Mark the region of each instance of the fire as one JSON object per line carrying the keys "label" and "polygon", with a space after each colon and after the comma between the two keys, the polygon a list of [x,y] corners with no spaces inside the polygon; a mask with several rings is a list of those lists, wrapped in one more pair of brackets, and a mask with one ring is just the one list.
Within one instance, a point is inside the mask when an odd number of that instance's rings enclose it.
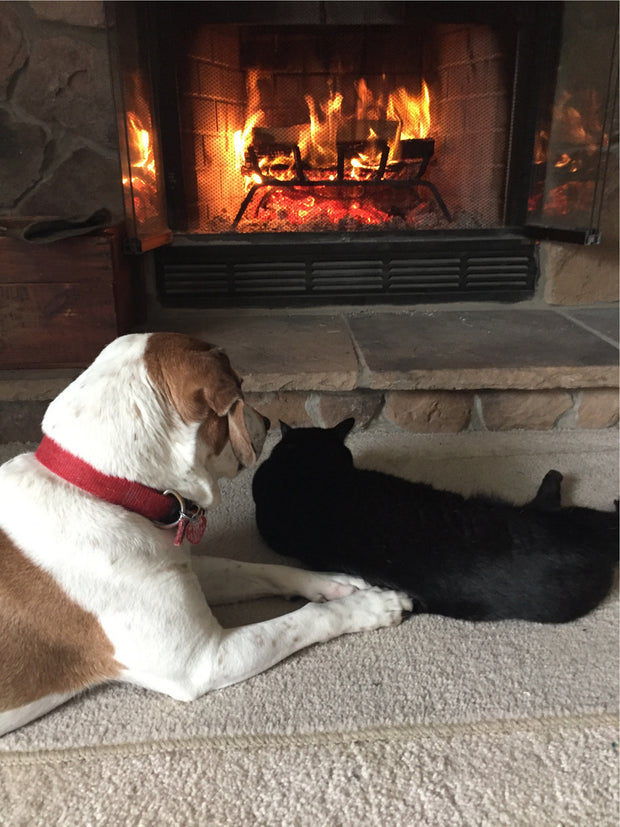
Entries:
{"label": "fire", "polygon": [[251,143],[254,128],[262,121],[264,114],[262,110],[258,110],[247,120],[243,130],[240,130],[234,133],[233,139],[236,161],[236,168],[240,173],[245,163],[245,158],[246,150]]}
{"label": "fire", "polygon": [[430,115],[430,93],[427,83],[422,81],[422,93],[418,96],[409,94],[404,87],[400,87],[395,92],[390,93],[386,113],[388,119],[398,121],[400,128],[399,139],[427,138],[430,133],[431,122]]}
{"label": "fire", "polygon": [[343,117],[341,112],[343,97],[341,93],[330,92],[328,99],[319,106],[325,117],[322,122],[317,112],[314,100],[309,94],[305,98],[309,113],[309,125],[301,129],[297,143],[300,148],[302,158],[312,160],[318,167],[336,163],[336,146],[338,126],[342,123]]}
{"label": "fire", "polygon": [[[354,84],[356,96],[354,115],[348,116],[343,113],[345,100],[342,92],[330,90],[328,97],[317,105],[312,95],[306,95],[305,100],[308,111],[308,122],[286,129],[288,143],[298,145],[303,163],[312,180],[334,179],[333,169],[337,161],[337,144],[342,141],[367,143],[366,149],[347,159],[346,178],[360,180],[370,177],[379,164],[381,156],[380,142],[386,140],[390,149],[389,162],[400,159],[400,141],[416,138],[427,138],[431,132],[431,100],[429,86],[423,80],[420,94],[411,94],[402,86],[387,94],[387,102],[382,94],[374,96],[363,77]],[[243,128],[235,132],[233,138],[236,169],[245,175],[246,189],[262,181],[256,171],[248,168],[247,153],[254,140],[256,127],[264,123],[265,115],[258,105],[260,99],[258,85],[261,75],[257,69],[248,73],[248,117]],[[260,159],[260,169],[266,176],[285,181],[295,178],[294,160],[292,154]]]}
{"label": "fire", "polygon": [[149,130],[145,128],[138,116],[133,112],[128,112],[127,117],[129,160],[131,171],[131,181],[126,177],[122,178],[124,187],[131,189],[135,214],[139,221],[143,222],[159,213],[157,198],[157,174],[153,147]]}

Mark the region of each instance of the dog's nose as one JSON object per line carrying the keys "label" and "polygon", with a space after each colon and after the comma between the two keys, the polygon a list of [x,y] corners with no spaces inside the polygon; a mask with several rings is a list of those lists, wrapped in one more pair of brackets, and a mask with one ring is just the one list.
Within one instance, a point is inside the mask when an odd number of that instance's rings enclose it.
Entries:
{"label": "dog's nose", "polygon": [[261,415],[265,426],[265,429],[268,431],[270,428],[271,424],[269,419],[263,415]]}

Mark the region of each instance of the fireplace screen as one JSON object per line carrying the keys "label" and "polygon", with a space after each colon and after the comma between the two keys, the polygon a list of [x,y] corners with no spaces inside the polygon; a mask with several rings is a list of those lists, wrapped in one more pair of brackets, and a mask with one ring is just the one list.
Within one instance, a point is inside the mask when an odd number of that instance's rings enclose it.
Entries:
{"label": "fireplace screen", "polygon": [[496,227],[502,224],[507,166],[512,60],[513,52],[488,25],[417,25],[413,22],[406,26],[299,26],[201,25],[193,32],[179,63],[180,126],[182,137],[182,165],[188,209],[187,230],[204,233],[237,232],[358,231]]}

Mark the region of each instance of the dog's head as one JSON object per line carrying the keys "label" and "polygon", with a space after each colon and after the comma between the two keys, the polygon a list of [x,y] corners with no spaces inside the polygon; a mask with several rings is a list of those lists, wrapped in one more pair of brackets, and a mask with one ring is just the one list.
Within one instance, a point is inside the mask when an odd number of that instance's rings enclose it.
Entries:
{"label": "dog's head", "polygon": [[216,480],[221,477],[233,477],[241,468],[253,465],[261,452],[269,422],[244,402],[240,379],[223,351],[199,339],[176,333],[152,333],[121,336],[105,348],[89,368],[51,403],[43,421],[43,431],[63,447],[107,474],[124,477],[159,489],[173,488],[204,507],[212,505],[219,495]]}

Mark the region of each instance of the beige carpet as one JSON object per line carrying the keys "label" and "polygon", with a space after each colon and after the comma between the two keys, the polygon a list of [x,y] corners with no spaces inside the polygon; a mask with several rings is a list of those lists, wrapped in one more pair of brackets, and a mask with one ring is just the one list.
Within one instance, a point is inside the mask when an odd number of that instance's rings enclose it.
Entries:
{"label": "beige carpet", "polygon": [[[618,592],[589,617],[564,626],[547,626],[514,622],[475,624],[428,616],[414,617],[398,628],[342,638],[301,652],[261,676],[186,705],[157,694],[122,685],[95,689],[18,732],[0,739],[0,825],[9,825],[275,825],[389,825],[490,825],[614,827],[618,824]],[[375,430],[355,435],[349,440],[359,463],[466,492],[481,490],[528,499],[549,467],[565,473],[565,501],[608,508],[618,491],[618,435],[612,431],[415,436]],[[254,533],[249,473],[225,486],[225,503],[211,515],[206,544],[211,553],[251,560],[274,560]],[[294,607],[278,599],[218,610],[226,626],[256,620]],[[3,459],[15,448],[9,445],[0,455]]]}

